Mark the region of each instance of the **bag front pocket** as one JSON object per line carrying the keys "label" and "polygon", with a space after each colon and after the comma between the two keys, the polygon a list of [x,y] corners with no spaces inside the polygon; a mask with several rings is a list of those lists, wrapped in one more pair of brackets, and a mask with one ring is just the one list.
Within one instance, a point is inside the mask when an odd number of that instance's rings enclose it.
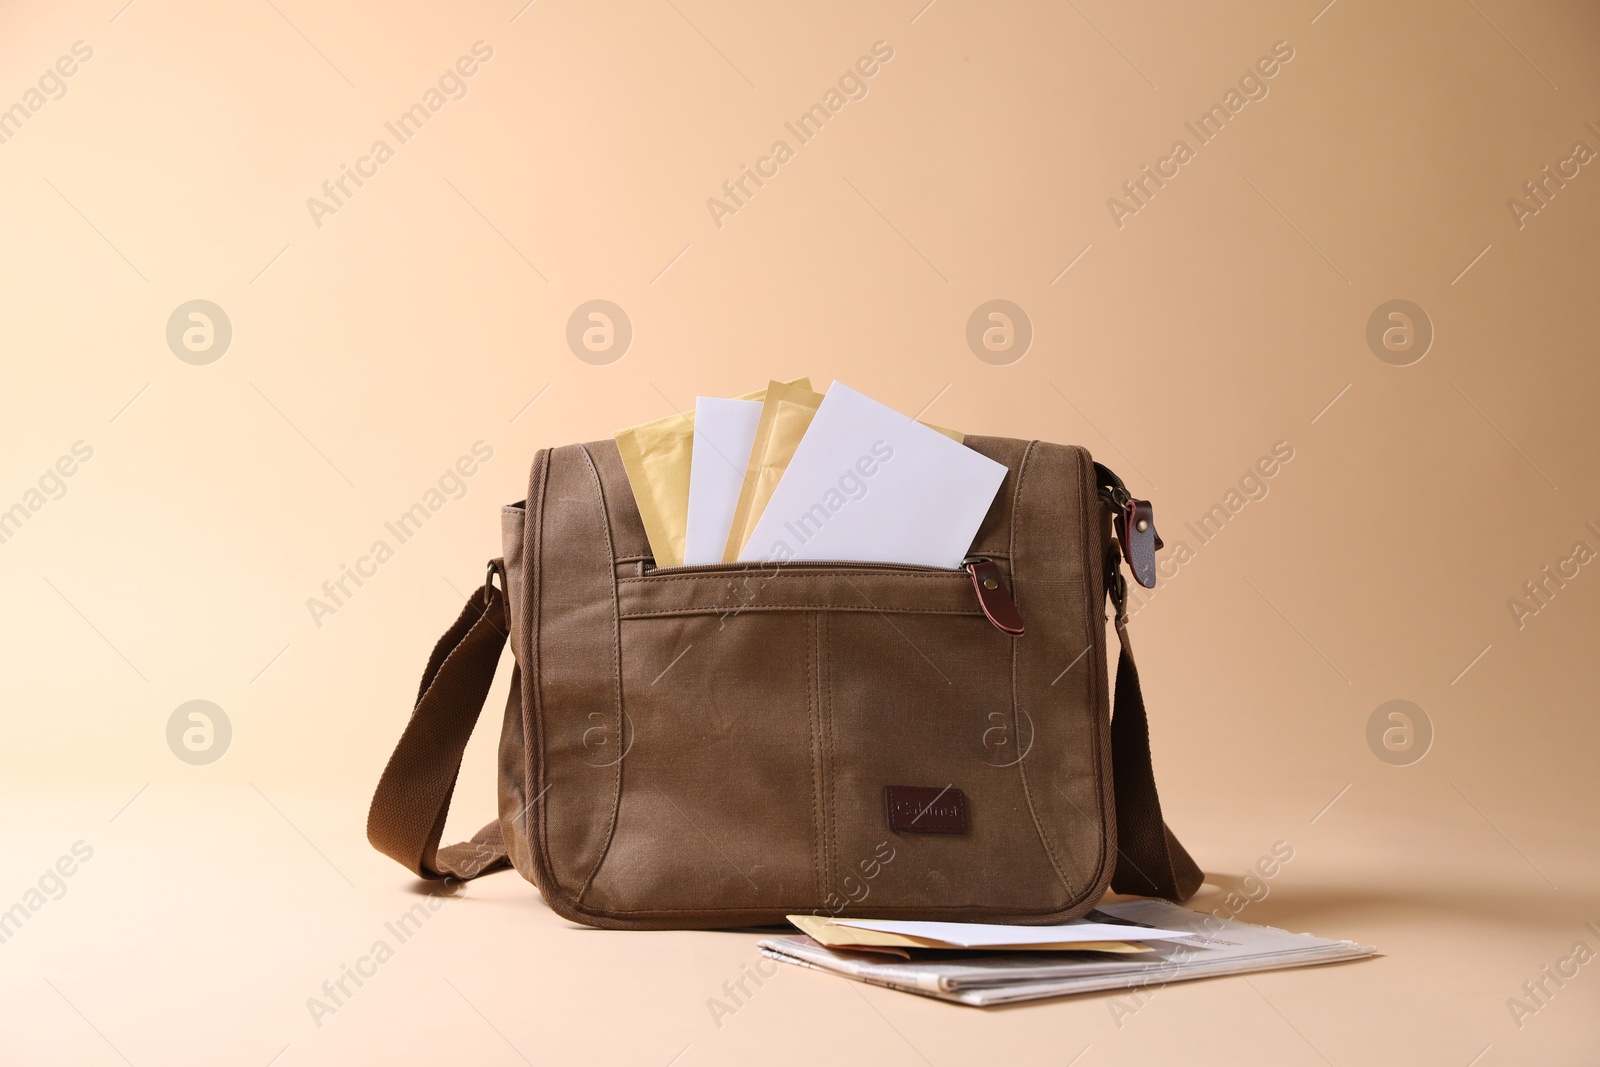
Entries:
{"label": "bag front pocket", "polygon": [[[878,564],[794,563],[675,568],[617,580],[624,720],[614,725],[621,776],[610,844],[581,899],[583,908],[642,921],[704,916],[704,924],[775,920],[785,912],[838,910],[840,900],[900,914],[949,915],[975,909],[1036,913],[1060,904],[1063,895],[1029,819],[1017,770],[996,759],[992,730],[1011,717],[1012,640],[988,623],[967,571]],[[885,815],[885,786],[947,786],[961,788],[974,818],[966,834],[893,833]]]}

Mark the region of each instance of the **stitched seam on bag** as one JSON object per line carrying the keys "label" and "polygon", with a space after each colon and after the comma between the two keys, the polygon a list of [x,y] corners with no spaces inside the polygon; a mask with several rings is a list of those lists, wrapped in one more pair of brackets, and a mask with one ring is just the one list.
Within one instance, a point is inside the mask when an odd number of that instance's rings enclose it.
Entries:
{"label": "stitched seam on bag", "polygon": [[[1112,789],[1111,755],[1107,738],[1109,727],[1107,716],[1102,714],[1102,698],[1106,681],[1107,662],[1105,656],[1103,607],[1105,595],[1099,570],[1104,564],[1099,494],[1094,479],[1094,463],[1088,451],[1078,446],[1069,446],[1078,460],[1081,507],[1083,518],[1080,532],[1085,544],[1094,544],[1095,552],[1085,554],[1094,568],[1082,581],[1088,595],[1083,598],[1086,632],[1091,634],[1098,650],[1095,660],[1085,679],[1088,705],[1091,710],[1097,789],[1095,798],[1099,823],[1095,829],[1100,851],[1097,866],[1084,896],[1097,896],[1108,887],[1114,874],[1118,850],[1114,815],[1107,805],[1115,802]],[[1080,818],[1087,821],[1091,818],[1061,786],[1058,790]]]}
{"label": "stitched seam on bag", "polygon": [[[1023,761],[1019,761],[1016,765],[1029,813],[1049,861],[1067,892],[1069,902],[1075,892],[1063,869],[1055,849],[1042,825]],[[1030,440],[1018,465],[1016,492],[1013,499],[1010,527],[1010,555],[1015,559],[1019,509],[1024,496],[1024,482],[1029,470],[1029,461],[1038,442]],[[1011,696],[1012,700],[1013,736],[1017,727],[1017,678],[1019,654],[1018,642],[1012,641]]]}
{"label": "stitched seam on bag", "polygon": [[824,814],[828,831],[824,867],[829,886],[839,878],[837,814],[838,810],[837,797],[836,750],[834,742],[830,647],[829,618],[828,613],[820,612],[818,616],[822,639],[819,646],[819,707],[822,718],[822,736],[824,755],[824,776],[826,803]]}
{"label": "stitched seam on bag", "polygon": [[711,605],[674,608],[632,610],[619,612],[621,618],[639,618],[681,615],[698,615],[721,614],[731,610],[742,613],[784,610],[801,611],[841,611],[858,613],[947,615],[981,617],[982,609],[948,608],[881,608],[868,605],[859,607],[824,603],[793,603],[740,608],[736,605]]}
{"label": "stitched seam on bag", "polygon": [[[576,909],[585,915],[600,918],[629,915],[714,915],[737,914],[760,916],[798,912],[803,913],[808,909],[806,903],[797,903],[772,906],[749,906],[722,908],[671,908],[607,909],[600,911]],[[955,905],[916,905],[916,912],[969,912],[991,915],[1014,915],[1046,918],[1077,908],[1077,904],[1042,909],[1036,908],[1002,908],[980,903],[968,903]]]}
{"label": "stitched seam on bag", "polygon": [[[909,577],[961,577],[965,572],[961,567],[951,568],[880,560],[860,561],[822,559],[816,560],[795,559],[787,561],[749,561],[662,568],[639,577],[657,581],[718,578],[733,574],[758,573],[769,564],[777,568],[773,575],[787,574],[794,578],[825,575],[878,573]],[[651,554],[620,556],[615,559],[618,564],[655,559]],[[1009,554],[986,553],[986,558],[1003,563],[1009,562]]]}
{"label": "stitched seam on bag", "polygon": [[[1080,504],[1083,514],[1082,535],[1095,549],[1085,583],[1090,594],[1084,598],[1086,630],[1101,648],[1095,669],[1088,676],[1088,698],[1093,717],[1093,733],[1099,771],[1099,805],[1101,857],[1094,882],[1102,890],[1110,885],[1119,857],[1109,739],[1110,697],[1107,678],[1106,648],[1104,639],[1106,595],[1102,578],[1106,545],[1101,544],[1102,519],[1092,457],[1086,449],[1075,446],[1080,474]],[[1100,714],[1103,704],[1107,714]]]}
{"label": "stitched seam on bag", "polygon": [[[611,597],[613,613],[613,642],[612,646],[613,680],[617,713],[617,735],[619,746],[622,742],[624,725],[622,677],[620,654],[621,635],[620,612],[614,568],[614,548],[603,488],[592,457],[586,446],[580,445],[596,495],[607,557],[612,560],[611,575]],[[589,872],[583,881],[576,897],[576,902],[581,905],[613,842],[619,817],[623,767],[624,760],[620,759],[614,764],[613,793],[610,818],[603,843]]]}
{"label": "stitched seam on bag", "polygon": [[[968,574],[964,569],[902,570],[887,568],[881,569],[861,568],[846,570],[807,570],[803,572],[791,572],[790,581],[828,577],[837,578],[851,578],[865,576],[881,576],[895,579],[920,580],[964,581],[968,579]],[[637,577],[618,579],[621,584],[647,584],[684,581],[710,582],[715,581],[724,581],[732,574],[760,573],[751,571],[729,571],[699,574],[648,574]],[[777,580],[776,574],[771,580]]]}
{"label": "stitched seam on bag", "polygon": [[810,781],[813,806],[813,828],[815,843],[812,851],[813,871],[816,887],[817,899],[821,900],[826,882],[822,862],[826,832],[825,817],[821,803],[822,751],[815,683],[813,673],[816,618],[814,614],[808,617],[805,660],[807,705],[811,762]]}
{"label": "stitched seam on bag", "polygon": [[814,616],[808,616],[806,630],[806,646],[804,660],[807,708],[809,752],[811,759],[810,776],[811,794],[813,806],[813,830],[816,840],[812,852],[813,874],[819,893],[824,881],[821,869],[821,840],[824,834],[819,796],[820,762],[819,739],[813,672]]}
{"label": "stitched seam on bag", "polygon": [[[542,539],[551,452],[545,448],[538,453],[530,474],[529,504],[525,518],[524,550],[525,588],[524,608],[529,614],[523,626],[529,643],[529,663],[522,712],[525,739],[524,798],[539,796],[532,787],[543,779],[545,763],[543,709],[540,687],[541,673],[539,667]],[[546,819],[547,805],[541,805],[537,816],[525,808],[523,834],[535,868],[542,875],[541,891],[557,897],[561,894],[546,848],[548,825]],[[526,534],[531,526],[532,538]]]}

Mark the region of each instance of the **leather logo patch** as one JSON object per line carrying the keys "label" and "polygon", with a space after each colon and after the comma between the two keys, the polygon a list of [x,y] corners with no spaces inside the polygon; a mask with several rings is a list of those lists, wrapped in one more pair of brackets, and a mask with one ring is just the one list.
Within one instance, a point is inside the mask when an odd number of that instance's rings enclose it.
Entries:
{"label": "leather logo patch", "polygon": [[966,834],[968,825],[966,797],[961,790],[952,786],[938,787],[885,786],[885,801],[888,826],[893,832],[910,832],[956,834]]}

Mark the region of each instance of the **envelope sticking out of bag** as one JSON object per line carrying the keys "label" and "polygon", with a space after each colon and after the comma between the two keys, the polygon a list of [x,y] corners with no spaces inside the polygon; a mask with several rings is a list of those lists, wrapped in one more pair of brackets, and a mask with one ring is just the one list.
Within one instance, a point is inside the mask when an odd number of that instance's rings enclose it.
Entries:
{"label": "envelope sticking out of bag", "polygon": [[1179,932],[1097,923],[1078,923],[1061,926],[1035,927],[939,922],[924,923],[887,920],[860,920],[796,914],[785,917],[800,930],[826,947],[864,950],[921,948],[947,950],[1017,951],[1089,951],[1129,954],[1151,952],[1153,948],[1142,941],[1188,936]]}
{"label": "envelope sticking out of bag", "polygon": [[[774,381],[769,384],[750,443],[744,447],[748,462],[742,481],[733,491],[738,499],[724,533],[725,546],[718,560],[705,559],[700,562],[732,562],[740,559],[755,527],[824,399],[824,395],[811,390],[809,384],[802,386]],[[964,439],[960,432],[926,424],[958,443]],[[691,480],[691,501],[699,493]]]}
{"label": "envelope sticking out of bag", "polygon": [[1008,470],[1005,466],[835,380],[821,402],[739,556],[739,561],[838,560],[909,563],[954,569],[961,564]]}
{"label": "envelope sticking out of bag", "polygon": [[803,388],[774,381],[768,384],[747,455],[747,465],[737,489],[737,499],[719,562],[736,561],[766,504],[777,485],[824,397],[807,386]]}
{"label": "envelope sticking out of bag", "polygon": [[[657,567],[681,566],[684,556],[691,471],[691,455],[695,429],[695,414],[680,413],[617,431],[614,435]],[[760,401],[766,397],[765,388],[744,395],[738,399]],[[784,384],[810,389],[809,379],[803,377]]]}
{"label": "envelope sticking out of bag", "polygon": [[724,562],[724,552],[746,480],[746,471],[757,434],[764,403],[754,400],[699,397],[696,402],[683,561],[686,566]]}

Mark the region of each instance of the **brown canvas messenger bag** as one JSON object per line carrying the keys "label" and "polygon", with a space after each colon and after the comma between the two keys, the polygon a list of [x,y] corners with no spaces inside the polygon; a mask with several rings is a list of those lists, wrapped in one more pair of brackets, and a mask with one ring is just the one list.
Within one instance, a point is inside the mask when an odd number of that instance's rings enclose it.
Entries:
{"label": "brown canvas messenger bag", "polygon": [[[378,784],[367,822],[371,844],[423,878],[467,879],[512,864],[563,918],[593,926],[629,929],[708,928],[779,924],[787,913],[1041,924],[1076,918],[1113,890],[1183,901],[1198,889],[1202,873],[1164,823],[1154,782],[1145,712],[1126,628],[1124,558],[1141,584],[1153,585],[1156,538],[1150,508],[1080,447],[994,437],[967,437],[966,444],[1009,470],[960,570],[868,562],[745,563],[656,569],[617,448],[611,440],[539,451],[525,501],[502,509],[503,554],[429,657],[411,718]],[[467,842],[439,847],[463,753],[509,638],[515,661],[499,747],[499,817]],[[1120,642],[1113,713],[1108,706],[1106,601]]]}

